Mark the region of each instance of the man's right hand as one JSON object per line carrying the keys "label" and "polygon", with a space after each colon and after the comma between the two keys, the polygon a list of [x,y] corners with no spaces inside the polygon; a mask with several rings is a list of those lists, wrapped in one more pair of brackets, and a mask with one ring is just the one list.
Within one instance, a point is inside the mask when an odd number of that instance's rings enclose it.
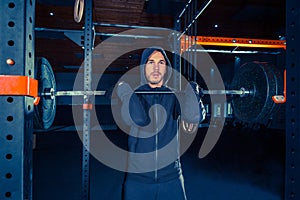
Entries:
{"label": "man's right hand", "polygon": [[122,100],[120,101],[124,101],[124,98],[127,96],[131,97],[130,96],[132,95],[133,91],[133,90],[128,83],[127,83],[123,81],[117,84],[117,93],[118,97]]}

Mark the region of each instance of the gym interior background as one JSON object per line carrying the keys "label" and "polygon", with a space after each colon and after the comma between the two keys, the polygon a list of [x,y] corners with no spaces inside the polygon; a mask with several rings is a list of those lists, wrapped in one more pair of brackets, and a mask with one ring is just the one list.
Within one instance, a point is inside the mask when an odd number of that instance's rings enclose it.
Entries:
{"label": "gym interior background", "polygon": [[[93,66],[92,59],[110,60],[114,55],[106,54],[91,54],[92,50],[112,38],[119,38],[105,46],[107,52],[113,52],[117,49],[124,50],[144,41],[158,43],[162,41],[168,44],[171,56],[175,53],[193,60],[201,68],[201,55],[208,52],[221,74],[226,90],[240,90],[236,86],[249,86],[257,95],[243,97],[231,94],[226,95],[226,105],[212,105],[209,95],[205,95],[204,100],[208,114],[207,119],[200,125],[195,139],[189,148],[182,156],[183,171],[186,185],[187,195],[190,200],[207,199],[229,199],[233,200],[248,199],[264,200],[299,199],[300,173],[298,169],[300,165],[299,108],[299,41],[300,6],[296,0],[283,1],[255,0],[242,1],[236,0],[221,1],[209,0],[66,0],[3,0],[0,4],[2,16],[0,24],[1,29],[0,78],[0,199],[35,199],[39,200],[54,199],[121,199],[124,173],[108,167],[90,155],[87,149],[91,134],[96,134],[101,129],[110,140],[120,147],[126,148],[126,136],[115,123],[111,113],[111,107],[119,103],[112,90],[122,75],[139,65],[141,48],[124,52],[106,66]],[[219,118],[225,119],[221,136],[215,146],[207,156],[199,158],[198,153],[207,131],[210,126],[217,123]],[[195,80],[206,89],[206,83],[192,65],[178,56],[172,56],[172,64],[189,80]],[[74,101],[73,85],[78,73],[83,77],[82,90],[89,91],[92,87],[91,81],[101,73],[102,77],[96,88],[100,91],[106,91],[91,99],[92,95],[81,92]],[[74,125],[73,107],[81,111],[82,123]],[[101,126],[97,126],[90,118],[90,107],[92,103]],[[151,35],[153,30],[157,33],[166,30],[180,34],[171,34],[166,37]],[[209,79],[212,84],[215,79],[215,70],[209,70]],[[271,98],[277,94],[282,101],[277,103]],[[240,70],[243,78],[233,81]],[[82,141],[77,133],[77,129],[82,130]],[[174,78],[174,86],[178,86],[178,79]],[[35,105],[37,96],[41,97],[39,103]],[[247,71],[253,64],[255,69]],[[105,72],[98,68],[105,67]]]}

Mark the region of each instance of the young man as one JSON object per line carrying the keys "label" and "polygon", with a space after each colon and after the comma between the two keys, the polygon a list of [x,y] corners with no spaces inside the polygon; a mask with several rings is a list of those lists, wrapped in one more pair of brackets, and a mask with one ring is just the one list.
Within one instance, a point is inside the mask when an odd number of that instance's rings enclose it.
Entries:
{"label": "young man", "polygon": [[[128,151],[134,154],[129,154],[128,162],[128,166],[130,173],[127,174],[124,186],[124,200],[163,200],[167,199],[178,200],[186,200],[183,178],[180,161],[179,142],[179,121],[183,121],[183,130],[189,133],[193,132],[198,127],[198,123],[202,121],[205,117],[205,110],[201,100],[201,95],[195,84],[192,85],[195,90],[193,94],[197,97],[199,109],[193,107],[189,107],[192,98],[188,95],[183,94],[184,104],[184,108],[180,108],[177,97],[167,85],[172,73],[171,64],[164,50],[159,47],[151,47],[144,50],[141,59],[141,86],[133,92],[132,88],[126,83],[122,82],[118,84],[117,93],[122,102],[121,114],[125,123],[131,127],[130,133],[128,137]],[[183,116],[181,109],[185,109],[184,113],[189,113]]]}

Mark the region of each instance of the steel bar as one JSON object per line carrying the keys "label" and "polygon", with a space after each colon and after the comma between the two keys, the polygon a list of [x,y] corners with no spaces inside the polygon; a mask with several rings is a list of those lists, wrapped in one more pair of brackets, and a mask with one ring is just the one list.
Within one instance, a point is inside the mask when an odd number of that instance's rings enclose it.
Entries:
{"label": "steel bar", "polygon": [[287,73],[286,76],[287,83],[286,99],[287,97],[286,106],[286,114],[285,121],[286,125],[285,142],[285,184],[285,188],[284,200],[300,200],[300,194],[299,190],[300,186],[300,158],[299,154],[300,150],[300,105],[299,106],[300,98],[299,92],[300,90],[300,68],[298,67],[300,64],[299,53],[300,37],[299,39],[300,29],[300,14],[299,16],[300,5],[298,0],[290,0],[286,2],[286,34],[287,46],[285,58],[286,58],[286,64],[285,64]]}
{"label": "steel bar", "polygon": [[102,23],[98,23],[94,22],[93,25],[96,26],[110,27],[123,28],[139,29],[152,30],[168,30],[167,28],[159,27],[144,26],[130,25],[118,24]]}
{"label": "steel bar", "polygon": [[[205,95],[242,95],[240,96],[251,94],[251,91],[246,90],[242,88],[243,89],[237,90],[202,90],[202,93]],[[171,91],[135,91],[136,94],[173,94],[177,92]]]}
{"label": "steel bar", "polygon": [[[94,39],[93,34],[94,34],[93,29],[93,21],[92,23],[93,10],[92,6],[93,2],[92,0],[85,0],[85,18],[84,41],[84,91],[90,91],[92,87],[92,52]],[[81,199],[86,200],[90,199],[90,152],[89,154],[90,148],[90,142],[91,120],[91,110],[87,109],[83,109],[83,131],[82,140],[83,144],[82,149],[82,195]],[[91,99],[89,95],[85,95],[83,98],[85,106],[91,104]]]}
{"label": "steel bar", "polygon": [[58,96],[82,96],[86,95],[93,96],[101,96],[105,95],[106,91],[57,91],[53,94],[57,97]]}
{"label": "steel bar", "polygon": [[194,23],[195,23],[198,18],[208,6],[212,1],[213,0],[209,0],[205,2],[201,7],[201,9],[200,9],[189,23],[188,25],[184,27],[184,30],[178,38],[179,41],[183,35],[187,32],[192,25]]}
{"label": "steel bar", "polygon": [[[116,37],[132,38],[141,39],[164,39],[164,37],[160,36],[142,35],[138,35],[124,34],[110,33],[96,32],[95,35],[96,36]],[[35,31],[40,32],[51,32],[66,33],[76,33],[81,34],[85,31],[81,30],[77,30],[65,29],[61,29],[43,28],[37,27],[36,26]]]}
{"label": "steel bar", "polygon": [[106,91],[54,91],[50,89],[45,92],[41,93],[40,96],[48,97],[69,96],[85,96],[83,95],[92,96],[102,96],[106,94]]}
{"label": "steel bar", "polygon": [[217,95],[244,95],[249,94],[252,92],[248,91],[242,89],[240,90],[205,90],[201,91],[204,93],[202,94]]}
{"label": "steel bar", "polygon": [[[33,139],[33,119],[34,97],[22,95],[18,96],[10,95],[0,95],[0,102],[1,106],[0,113],[0,173],[0,199],[8,199],[21,200],[25,199],[32,200],[32,172],[33,161],[32,157],[33,153],[32,149]],[[34,79],[35,70],[34,63],[35,53],[34,48],[34,44],[35,4],[35,0],[25,0],[21,1],[1,1],[0,8],[2,14],[0,24],[0,38],[1,48],[0,59],[1,65],[0,70],[0,74],[5,75],[30,77],[28,79]],[[7,26],[8,22],[13,23],[13,26]],[[7,63],[8,57],[13,62]]]}
{"label": "steel bar", "polygon": [[179,21],[182,16],[186,11],[190,4],[192,0],[189,0],[187,4],[185,6],[180,14],[179,14],[178,19]]}
{"label": "steel bar", "polygon": [[[83,95],[92,96],[102,96],[106,94],[106,91],[53,91],[49,90],[49,92],[45,92],[40,94],[40,96],[50,96],[48,97],[55,96],[55,97],[62,96],[85,96]],[[246,95],[251,94],[251,91],[246,90],[242,88],[239,90],[202,90],[202,93],[206,95]],[[171,94],[175,93],[175,91],[135,91],[136,94]],[[183,91],[179,91],[179,93],[181,92]]]}

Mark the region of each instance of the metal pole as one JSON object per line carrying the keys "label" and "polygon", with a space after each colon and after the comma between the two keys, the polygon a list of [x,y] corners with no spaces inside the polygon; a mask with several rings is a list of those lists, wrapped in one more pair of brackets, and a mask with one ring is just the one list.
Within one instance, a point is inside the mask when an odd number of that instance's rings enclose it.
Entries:
{"label": "metal pole", "polygon": [[208,6],[212,1],[213,0],[206,0],[203,5],[202,5],[200,9],[196,14],[192,20],[190,20],[188,25],[184,27],[184,31],[182,33],[178,38],[179,41],[183,35],[187,32],[192,25],[198,18]]}
{"label": "metal pole", "polygon": [[153,30],[169,30],[166,28],[159,27],[143,26],[129,25],[117,24],[101,23],[93,23],[94,26],[112,27],[121,28],[137,29]]}
{"label": "metal pole", "polygon": [[300,31],[300,14],[299,16],[300,5],[298,0],[290,0],[286,2],[286,31],[287,35],[286,39],[287,43],[286,50],[286,81],[287,86],[286,97],[287,98],[286,105],[286,151],[285,180],[285,200],[300,200],[300,194],[299,190],[300,186],[300,173],[299,169],[300,165],[300,158],[299,154],[300,146],[300,114],[300,104],[299,106],[300,98],[299,92],[300,90],[300,62],[299,55],[300,37],[299,39]]}
{"label": "metal pole", "polygon": [[[92,0],[85,0],[85,17],[84,40],[84,91],[90,91],[92,86],[92,59],[93,39],[92,6]],[[89,195],[90,177],[90,156],[89,152],[90,146],[90,132],[91,128],[90,115],[91,110],[87,109],[83,109],[83,136],[82,142],[83,140],[82,157],[82,199],[87,200],[91,197]],[[90,95],[84,95],[84,104],[88,105],[91,104]]]}
{"label": "metal pole", "polygon": [[[34,98],[25,96],[12,96],[0,95],[0,178],[0,199],[13,199],[15,200],[32,199],[32,160],[33,112],[34,108],[33,104]],[[34,65],[34,60],[35,56],[34,49],[34,36],[35,0],[28,0],[22,1],[1,1],[0,8],[2,14],[0,22],[0,38],[1,48],[0,59],[1,63],[0,70],[0,74],[7,75],[22,76],[26,76],[34,79],[35,74]],[[8,59],[14,62],[7,62]]]}

